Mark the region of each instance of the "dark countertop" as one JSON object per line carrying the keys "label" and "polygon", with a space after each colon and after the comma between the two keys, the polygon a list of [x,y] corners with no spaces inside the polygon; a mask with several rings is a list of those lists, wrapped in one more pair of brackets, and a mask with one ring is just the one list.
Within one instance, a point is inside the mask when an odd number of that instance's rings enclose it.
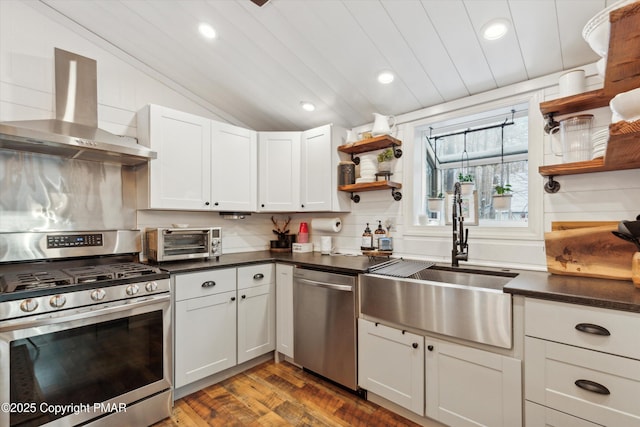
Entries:
{"label": "dark countertop", "polygon": [[[517,277],[510,281],[502,290],[507,293],[529,297],[640,313],[640,289],[636,289],[631,281],[623,281],[571,276],[556,275],[545,272],[512,269],[508,271],[519,273]],[[317,252],[309,253],[273,253],[269,251],[223,254],[218,261],[214,259],[206,261],[184,261],[159,264],[162,269],[174,274],[190,272],[206,269],[232,267],[269,262],[280,262],[308,268],[326,270],[338,273],[353,275],[366,272],[369,267],[387,260],[384,257],[373,260],[366,256],[334,255],[322,255]],[[483,270],[505,271],[501,269],[490,268],[479,268]]]}
{"label": "dark countertop", "polygon": [[387,260],[382,258],[377,258],[373,262],[368,257],[360,255],[322,255],[318,252],[308,253],[273,253],[269,251],[260,251],[243,253],[223,254],[218,260],[212,259],[205,261],[178,261],[159,264],[160,268],[174,274],[190,272],[207,269],[216,268],[234,267],[269,262],[280,262],[313,269],[320,269],[343,274],[354,275],[366,272],[369,267]]}

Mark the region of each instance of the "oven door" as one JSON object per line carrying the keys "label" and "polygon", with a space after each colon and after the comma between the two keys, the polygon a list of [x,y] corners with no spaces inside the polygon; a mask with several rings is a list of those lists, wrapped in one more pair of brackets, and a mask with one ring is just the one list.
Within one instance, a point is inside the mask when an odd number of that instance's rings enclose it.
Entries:
{"label": "oven door", "polygon": [[164,294],[137,299],[122,301],[51,314],[0,322],[0,426],[37,426],[48,423],[54,426],[70,426],[110,414],[120,415],[134,404],[147,398],[170,390],[172,374],[170,294]]}

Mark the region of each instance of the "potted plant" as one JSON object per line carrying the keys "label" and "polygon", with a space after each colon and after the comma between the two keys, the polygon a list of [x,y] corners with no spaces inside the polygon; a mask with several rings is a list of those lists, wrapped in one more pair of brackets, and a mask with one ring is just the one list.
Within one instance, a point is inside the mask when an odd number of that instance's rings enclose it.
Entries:
{"label": "potted plant", "polygon": [[474,187],[473,177],[470,173],[464,174],[461,172],[458,176],[458,181],[460,182],[461,186],[461,194],[467,195],[473,193]]}
{"label": "potted plant", "polygon": [[444,194],[440,193],[435,197],[429,197],[427,202],[428,206],[428,210],[431,212],[441,212],[444,204],[444,200],[443,195]]}
{"label": "potted plant", "polygon": [[391,148],[388,148],[378,154],[377,158],[378,162],[378,172],[391,172],[392,166],[392,161],[395,159],[394,152]]}
{"label": "potted plant", "polygon": [[511,199],[512,195],[508,193],[512,192],[511,185],[507,183],[508,184],[502,185],[498,185],[494,187],[495,193],[497,193],[493,195],[493,208],[497,211],[506,211],[510,210],[511,204]]}

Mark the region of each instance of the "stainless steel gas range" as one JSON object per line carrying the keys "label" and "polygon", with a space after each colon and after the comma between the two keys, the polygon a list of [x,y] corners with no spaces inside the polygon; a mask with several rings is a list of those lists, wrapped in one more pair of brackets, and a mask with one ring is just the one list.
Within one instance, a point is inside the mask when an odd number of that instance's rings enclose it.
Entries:
{"label": "stainless steel gas range", "polygon": [[93,425],[100,426],[149,425],[170,415],[172,400],[171,314],[169,275],[160,269],[137,262],[141,246],[141,233],[136,230],[0,233],[0,425],[13,427],[49,425],[54,426]]}

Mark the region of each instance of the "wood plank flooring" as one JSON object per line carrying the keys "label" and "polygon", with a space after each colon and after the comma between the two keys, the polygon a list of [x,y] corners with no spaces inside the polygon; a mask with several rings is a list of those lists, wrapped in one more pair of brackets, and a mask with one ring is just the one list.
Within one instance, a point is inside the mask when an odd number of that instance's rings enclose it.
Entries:
{"label": "wood plank flooring", "polygon": [[153,425],[154,427],[219,426],[358,426],[419,426],[414,423],[375,404],[367,401],[335,385],[314,376],[287,362],[278,363],[268,361],[249,370],[176,401],[171,417]]}

